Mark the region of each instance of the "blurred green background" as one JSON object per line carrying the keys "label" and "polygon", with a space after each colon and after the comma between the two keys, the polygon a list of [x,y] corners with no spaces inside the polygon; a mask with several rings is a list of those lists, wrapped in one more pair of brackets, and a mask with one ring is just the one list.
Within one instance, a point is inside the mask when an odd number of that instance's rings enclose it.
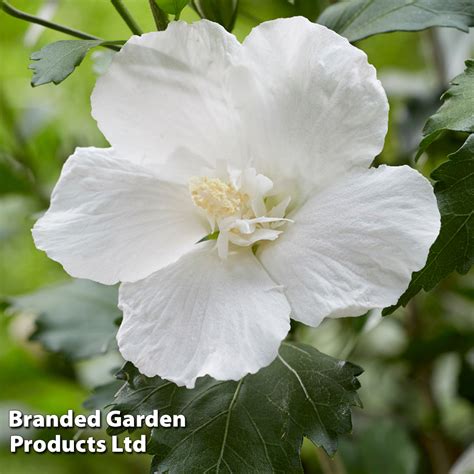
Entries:
{"label": "blurred green background", "polygon": [[[8,306],[16,297],[69,280],[62,268],[34,248],[30,232],[34,219],[47,207],[50,192],[66,159],[77,146],[108,146],[90,115],[89,98],[97,75],[106,65],[111,53],[105,49],[92,53],[76,71],[59,86],[45,85],[34,89],[30,86],[29,55],[47,43],[68,38],[62,34],[34,26],[0,13],[0,300],[0,470],[2,474],[39,472],[58,473],[147,472],[150,460],[147,455],[81,455],[9,454],[8,409],[19,408],[34,413],[63,413],[68,409],[87,411],[81,405],[94,386],[111,380],[113,371],[122,362],[114,350],[80,363],[47,351],[38,343],[27,340],[34,330],[37,308],[24,305]],[[303,445],[302,458],[306,472],[362,474],[446,473],[471,445],[471,458],[464,465],[474,467],[474,278],[472,272],[464,277],[452,275],[429,294],[420,294],[405,308],[382,320],[377,313],[364,318],[329,321],[316,330],[298,326],[295,331],[298,338],[333,356],[345,357],[363,367],[361,397],[365,408],[353,410],[354,433],[343,439],[338,455],[332,460],[308,442]],[[376,36],[358,43],[378,70],[391,102],[390,127],[385,149],[378,161],[392,164],[411,163],[425,120],[439,105],[439,97],[450,79],[462,71],[463,61],[472,55],[473,36],[450,30],[435,30],[416,33],[399,33]],[[16,7],[35,14],[41,9],[52,12],[56,21],[111,40],[128,39],[130,31],[107,0],[15,1]],[[285,1],[243,1],[234,32],[241,40],[260,21],[292,13]],[[446,136],[429,149],[417,167],[426,175],[462,144],[464,138],[453,134]],[[127,4],[145,32],[155,28],[146,0],[128,0]],[[198,19],[196,12],[187,7],[182,16],[186,20]],[[44,433],[30,433],[31,436],[49,436]]]}

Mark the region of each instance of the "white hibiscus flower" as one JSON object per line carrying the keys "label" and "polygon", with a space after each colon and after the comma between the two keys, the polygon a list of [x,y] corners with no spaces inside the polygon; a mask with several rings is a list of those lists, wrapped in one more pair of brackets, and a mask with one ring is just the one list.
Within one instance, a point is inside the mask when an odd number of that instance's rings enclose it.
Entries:
{"label": "white hibiscus flower", "polygon": [[157,375],[192,388],[197,377],[208,374],[218,379],[238,379],[271,363],[288,331],[290,317],[316,327],[326,317],[354,316],[393,304],[408,285],[412,272],[422,268],[439,230],[439,214],[430,182],[408,166],[368,169],[374,157],[381,151],[387,129],[388,107],[386,96],[365,54],[332,31],[299,17],[262,23],[241,44],[219,25],[204,20],[193,24],[174,22],[164,31],[131,38],[114,59],[107,73],[99,79],[92,96],[92,113],[112,148],[78,148],[66,163],[52,196],[50,208],[32,229],[36,245],[63,266],[70,275],[107,284],[121,282],[119,304],[125,316],[117,336],[120,352],[147,376]]}

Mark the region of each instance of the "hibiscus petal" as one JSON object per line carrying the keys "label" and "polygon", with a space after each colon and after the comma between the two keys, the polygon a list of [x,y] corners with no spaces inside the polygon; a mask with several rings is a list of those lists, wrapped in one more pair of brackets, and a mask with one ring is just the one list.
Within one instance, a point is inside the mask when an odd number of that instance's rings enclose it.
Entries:
{"label": "hibiscus petal", "polygon": [[133,362],[143,374],[150,376],[159,375],[176,383],[192,388],[197,377],[208,374],[219,380],[238,380],[248,373],[254,373],[271,362],[276,356],[281,341],[289,330],[289,305],[280,288],[275,286],[250,249],[229,253],[227,260],[220,260],[212,244],[207,243],[182,258],[175,263],[155,273],[143,281],[122,284],[120,289],[119,306],[124,312],[124,318],[117,337],[120,350],[124,358]]}
{"label": "hibiscus petal", "polygon": [[324,317],[358,316],[373,308],[381,308],[394,304],[402,292],[407,288],[413,272],[422,268],[426,261],[429,249],[439,232],[440,217],[432,187],[423,176],[408,166],[396,167],[381,166],[343,179],[340,183],[314,196],[292,217],[294,221],[274,244],[262,245],[258,257],[274,279],[285,287],[285,292],[292,306],[293,318],[313,326],[318,325]]}
{"label": "hibiscus petal", "polygon": [[366,54],[348,43],[346,39],[326,28],[300,17],[267,22],[255,27],[243,43],[242,61],[229,75],[231,89],[244,125],[255,166],[259,171],[274,180],[294,179],[300,191],[304,180],[309,187],[322,188],[331,183],[334,178],[354,169],[367,169],[374,157],[382,150],[388,122],[388,101],[374,69],[368,62]]}
{"label": "hibiscus petal", "polygon": [[101,130],[113,147],[134,157],[137,149],[141,150],[140,162],[155,164],[163,163],[178,147],[191,146],[192,152],[214,165],[217,159],[231,159],[239,154],[235,149],[239,144],[232,124],[235,113],[228,103],[224,89],[224,77],[233,57],[242,49],[236,38],[219,25],[205,20],[190,25],[183,22],[172,22],[165,31],[133,36],[116,55],[107,72],[98,80],[92,96],[92,112]]}
{"label": "hibiscus petal", "polygon": [[47,252],[50,258],[61,263],[69,274],[75,277],[91,279],[106,284],[112,284],[118,281],[133,281],[144,278],[160,268],[176,260],[192,248],[194,244],[208,232],[205,223],[200,220],[195,210],[186,187],[162,181],[145,169],[118,156],[112,149],[78,148],[65,164],[60,178],[53,192],[49,209],[33,228],[33,236],[37,247]]}

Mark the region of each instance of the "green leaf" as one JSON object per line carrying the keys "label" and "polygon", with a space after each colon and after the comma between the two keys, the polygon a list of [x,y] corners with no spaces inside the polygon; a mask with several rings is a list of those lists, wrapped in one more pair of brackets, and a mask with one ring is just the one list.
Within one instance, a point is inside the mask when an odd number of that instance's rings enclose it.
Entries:
{"label": "green leaf", "polygon": [[[149,414],[155,409],[168,414],[183,414],[186,418],[186,427],[172,430],[153,429],[148,448],[149,453],[155,455],[151,472],[258,472],[302,472],[299,453],[304,435],[331,454],[335,452],[339,435],[351,431],[351,406],[361,405],[356,391],[361,386],[356,378],[363,370],[348,362],[340,361],[321,353],[309,346],[283,343],[276,360],[269,366],[238,381],[217,381],[208,377],[199,379],[194,389],[190,390],[159,378],[148,378],[140,374],[132,364],[127,363],[118,375],[128,381],[117,396],[114,408],[125,414]],[[109,433],[116,434],[125,429],[109,429]]]}
{"label": "green leaf", "polygon": [[437,168],[431,175],[433,179],[437,181],[434,189],[436,194],[441,215],[441,227],[440,234],[430,250],[425,268],[413,274],[409,287],[394,306],[385,309],[383,314],[390,314],[401,305],[405,306],[411,298],[422,289],[428,291],[433,288],[444,278],[453,271],[463,274],[467,273],[474,262],[474,135],[470,135],[464,145],[456,152],[448,156],[449,160]]}
{"label": "green leaf", "polygon": [[122,315],[117,307],[117,289],[113,287],[107,287],[85,280],[74,280],[57,286],[44,289],[32,294],[16,297],[10,300],[12,309],[18,311],[31,311],[38,315],[36,323],[38,327],[31,338],[42,343],[50,351],[63,353],[67,357],[74,360],[87,358],[108,351],[113,345],[114,339],[117,328],[115,322]]}
{"label": "green leaf", "polygon": [[158,5],[157,0],[149,0],[149,4],[153,17],[157,31],[165,31],[169,23],[169,19],[168,14],[162,9]]}
{"label": "green leaf", "polygon": [[428,146],[439,137],[442,132],[447,130],[463,132],[474,133],[474,60],[468,60],[466,63],[466,69],[463,74],[459,75],[451,82],[451,86],[441,98],[445,101],[436,114],[429,118],[425,126],[423,132],[424,137],[420,145],[420,150],[418,156]]}
{"label": "green leaf", "polygon": [[179,16],[181,12],[184,8],[189,2],[189,0],[155,0],[155,1],[159,8],[163,10],[165,13],[174,15]]}
{"label": "green leaf", "polygon": [[243,17],[251,22],[253,26],[254,26],[264,21],[280,18],[290,17],[296,15],[296,10],[295,5],[293,5],[287,0],[260,0],[256,2],[253,0],[239,0],[239,17]]}
{"label": "green leaf", "polygon": [[317,21],[344,36],[352,42],[377,34],[396,31],[416,31],[436,26],[457,28],[468,33],[470,26],[474,26],[474,2],[470,0],[353,0],[335,4],[324,11]]}
{"label": "green leaf", "polygon": [[28,66],[34,71],[31,84],[37,86],[52,82],[57,85],[69,76],[82,61],[89,50],[105,43],[101,40],[62,40],[47,45],[40,50],[32,54],[30,59],[35,61]]}
{"label": "green leaf", "polygon": [[124,382],[119,380],[114,380],[114,381],[98,386],[94,388],[91,394],[83,403],[84,408],[90,410],[94,410],[98,409],[103,410],[114,401],[114,397],[120,389],[124,384]]}
{"label": "green leaf", "polygon": [[239,0],[195,0],[193,4],[200,17],[216,22],[220,24],[229,31],[232,31],[236,20],[239,2]]}

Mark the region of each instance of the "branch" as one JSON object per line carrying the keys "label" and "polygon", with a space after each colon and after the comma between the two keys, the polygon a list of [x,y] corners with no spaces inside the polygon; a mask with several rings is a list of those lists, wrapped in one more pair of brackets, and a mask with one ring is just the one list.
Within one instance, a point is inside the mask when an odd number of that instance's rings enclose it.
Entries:
{"label": "branch", "polygon": [[[6,1],[2,0],[1,3],[1,7],[4,12],[11,16],[31,23],[35,23],[44,26],[44,27],[82,39],[91,40],[103,40],[102,38],[71,28],[31,15],[15,8]],[[112,44],[105,44],[102,46],[116,51],[120,50],[120,47]]]}
{"label": "branch", "polygon": [[135,20],[132,16],[122,0],[111,0],[111,3],[127,25],[129,27],[133,34],[137,35],[141,35],[143,32]]}

